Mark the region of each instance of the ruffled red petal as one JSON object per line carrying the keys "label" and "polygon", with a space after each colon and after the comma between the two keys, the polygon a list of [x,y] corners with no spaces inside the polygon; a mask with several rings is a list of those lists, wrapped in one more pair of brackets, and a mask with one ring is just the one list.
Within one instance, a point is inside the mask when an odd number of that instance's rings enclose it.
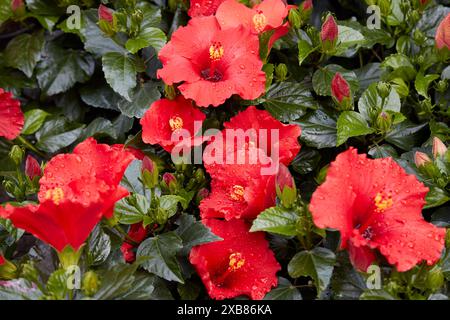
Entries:
{"label": "ruffled red petal", "polygon": [[214,15],[217,9],[223,1],[224,0],[190,0],[190,7],[188,11],[188,15],[191,17],[206,16]]}
{"label": "ruffled red petal", "polygon": [[20,101],[13,98],[12,93],[6,92],[0,87],[0,136],[2,136],[9,140],[14,140],[20,133],[23,127],[24,123],[24,116],[21,110],[20,105]]}
{"label": "ruffled red petal", "polygon": [[[212,219],[203,221],[213,232],[224,240],[193,247],[190,254],[190,262],[194,265],[212,299],[225,299],[245,295],[255,300],[262,299],[271,288],[277,285],[276,273],[280,270],[280,266],[277,262],[270,248],[263,232],[249,233],[249,224],[241,220],[223,221]],[[229,261],[234,257],[238,257],[239,264]],[[230,265],[238,267],[230,270]]]}

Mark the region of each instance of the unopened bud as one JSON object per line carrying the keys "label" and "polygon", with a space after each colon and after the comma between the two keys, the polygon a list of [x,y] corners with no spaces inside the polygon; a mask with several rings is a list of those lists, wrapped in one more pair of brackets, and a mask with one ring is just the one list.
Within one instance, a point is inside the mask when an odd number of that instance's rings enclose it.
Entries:
{"label": "unopened bud", "polygon": [[325,22],[323,23],[322,28],[320,34],[320,36],[322,44],[322,48],[323,52],[329,52],[334,50],[338,37],[338,27],[333,15],[329,14],[326,18]]}
{"label": "unopened bud", "polygon": [[26,159],[25,166],[25,173],[30,180],[32,180],[36,177],[41,177],[42,173],[42,170],[39,164],[35,158],[30,155],[28,155]]}
{"label": "unopened bud", "polygon": [[198,205],[201,201],[209,196],[209,190],[205,188],[201,188],[197,193],[196,198],[196,202]]}
{"label": "unopened bud", "polygon": [[279,63],[275,69],[275,75],[278,81],[282,81],[286,80],[287,75],[288,71],[287,66],[283,63],[280,64]]}
{"label": "unopened bud", "polygon": [[332,97],[339,110],[353,110],[353,102],[350,85],[340,73],[336,73],[332,80],[331,85],[331,89]]}
{"label": "unopened bud", "polygon": [[377,91],[380,96],[380,97],[384,99],[388,97],[390,93],[390,85],[387,83],[383,81],[379,82],[378,81],[377,87]]}
{"label": "unopened bud", "polygon": [[142,175],[143,181],[146,186],[151,189],[155,187],[158,184],[159,172],[157,165],[152,161],[149,157],[145,156],[142,161]]}
{"label": "unopened bud", "polygon": [[447,91],[448,87],[448,81],[445,79],[443,79],[439,81],[436,86],[436,90],[441,93],[445,93]]}
{"label": "unopened bud", "polygon": [[276,177],[276,190],[278,198],[281,200],[282,205],[288,208],[292,207],[295,202],[297,197],[297,193],[295,183],[293,178],[288,168],[284,164],[280,164],[278,173]]}
{"label": "unopened bud", "polygon": [[417,151],[415,154],[414,160],[416,165],[418,168],[423,166],[429,163],[431,163],[431,160],[428,155],[422,152]]}
{"label": "unopened bud", "polygon": [[24,153],[23,149],[19,146],[18,145],[14,145],[10,151],[9,154],[9,156],[18,167],[22,162],[23,160]]}
{"label": "unopened bud", "polygon": [[380,112],[376,120],[376,126],[379,130],[383,132],[387,132],[391,127],[392,123],[392,117],[387,112],[381,111],[383,112]]}
{"label": "unopened bud", "polygon": [[437,137],[434,137],[433,140],[432,150],[434,158],[445,155],[448,149],[444,143]]}
{"label": "unopened bud", "polygon": [[98,290],[100,286],[100,281],[97,275],[94,271],[89,271],[84,274],[82,281],[82,290],[85,296],[93,296]]}
{"label": "unopened bud", "polygon": [[298,10],[296,9],[291,9],[290,11],[289,9],[288,19],[290,26],[297,29],[301,27],[302,23],[302,19]]}
{"label": "unopened bud", "polygon": [[176,192],[177,186],[177,181],[175,176],[171,173],[166,172],[166,173],[163,174],[162,179],[164,187],[166,187],[172,194]]}

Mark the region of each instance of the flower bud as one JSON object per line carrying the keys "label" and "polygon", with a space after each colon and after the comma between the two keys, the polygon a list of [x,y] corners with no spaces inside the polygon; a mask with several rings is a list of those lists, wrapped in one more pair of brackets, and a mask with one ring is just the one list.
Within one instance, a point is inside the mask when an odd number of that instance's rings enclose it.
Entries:
{"label": "flower bud", "polygon": [[17,277],[17,267],[11,262],[7,260],[1,255],[0,256],[0,279],[5,280],[9,280],[13,279]]}
{"label": "flower bud", "polygon": [[97,275],[94,271],[89,271],[84,274],[82,281],[82,290],[84,295],[89,296],[93,296],[98,290],[100,286],[100,281]]}
{"label": "flower bud", "polygon": [[410,20],[412,24],[416,24],[420,19],[421,18],[421,14],[416,10],[410,10],[412,11],[407,11],[406,18],[409,22]]}
{"label": "flower bud", "polygon": [[299,8],[301,12],[311,12],[313,8],[313,1],[311,0],[306,0],[302,2]]}
{"label": "flower bud", "polygon": [[11,9],[15,16],[21,16],[25,14],[25,4],[23,0],[12,0],[11,3]]}
{"label": "flower bud", "polygon": [[387,113],[383,111],[381,112],[380,112],[376,120],[376,126],[380,131],[384,133],[388,131],[391,127],[392,123],[392,116]]}
{"label": "flower bud", "polygon": [[381,81],[382,82],[378,82],[377,87],[377,91],[381,98],[384,99],[388,97],[390,93],[390,86],[388,83]]}
{"label": "flower bud", "polygon": [[419,2],[419,8],[422,12],[430,2],[430,0],[418,0]]}
{"label": "flower bud", "polygon": [[279,63],[275,69],[275,75],[278,81],[282,81],[286,80],[287,75],[288,71],[287,66],[283,63],[280,64]]}
{"label": "flower bud", "polygon": [[348,83],[342,76],[340,73],[336,73],[332,80],[331,85],[331,89],[332,97],[339,110],[353,110],[353,101],[351,93],[351,89]]}
{"label": "flower bud", "polygon": [[434,137],[433,140],[432,150],[434,158],[445,155],[448,149],[447,148],[443,142],[437,137]]}
{"label": "flower bud", "polygon": [[175,176],[171,173],[165,172],[162,177],[163,184],[172,194],[176,192],[177,186],[177,181]]}
{"label": "flower bud", "polygon": [[142,161],[142,175],[143,181],[146,186],[151,189],[155,187],[158,184],[159,172],[157,165],[152,161],[149,157],[145,156]]}
{"label": "flower bud", "polygon": [[209,190],[205,188],[201,188],[197,193],[196,198],[196,202],[198,205],[201,201],[209,196]]}
{"label": "flower bud", "polygon": [[443,50],[444,48],[449,49],[450,49],[450,12],[441,22],[438,27],[436,32],[435,39],[437,48]]}
{"label": "flower bud", "polygon": [[11,150],[9,154],[9,156],[18,167],[22,162],[23,160],[24,153],[23,149],[19,146],[18,145],[14,145]]}
{"label": "flower bud", "polygon": [[284,164],[280,164],[278,172],[276,178],[276,190],[278,198],[281,200],[282,205],[288,208],[292,207],[295,202],[297,197],[297,193],[296,189],[295,182],[288,168]]}
{"label": "flower bud", "polygon": [[289,9],[288,19],[290,26],[297,29],[301,27],[302,23],[302,19],[298,10],[296,9],[291,9],[290,11]]}
{"label": "flower bud", "polygon": [[[378,5],[380,8],[380,9],[382,16],[387,16],[390,14],[391,10],[391,0],[378,0]],[[398,0],[394,0],[396,1]]]}
{"label": "flower bud", "polygon": [[25,173],[30,180],[32,180],[36,177],[41,177],[42,173],[41,167],[40,166],[36,159],[30,155],[28,155],[26,159],[25,166]]}
{"label": "flower bud", "polygon": [[414,159],[417,168],[424,166],[429,163],[431,163],[431,160],[428,155],[422,152],[418,152],[418,150],[415,154]]}
{"label": "flower bud", "polygon": [[100,29],[105,33],[111,36],[114,35],[115,31],[114,32],[116,23],[114,18],[113,11],[109,8],[105,6],[101,3],[98,9],[98,20],[99,18],[98,24]]}
{"label": "flower bud", "polygon": [[416,29],[413,33],[413,38],[416,44],[421,45],[426,41],[426,38],[424,34],[418,29]]}
{"label": "flower bud", "polygon": [[439,81],[436,86],[436,90],[441,93],[445,93],[447,91],[448,87],[448,81],[445,79],[443,79]]}
{"label": "flower bud", "polygon": [[445,278],[444,280],[444,275],[441,268],[437,266],[436,266],[428,272],[426,280],[427,287],[432,290],[436,290],[440,288],[444,284]]}
{"label": "flower bud", "polygon": [[329,52],[334,50],[338,37],[338,27],[333,15],[329,14],[328,15],[325,21],[322,26],[321,33],[320,31],[320,36],[322,44],[322,48],[323,52]]}

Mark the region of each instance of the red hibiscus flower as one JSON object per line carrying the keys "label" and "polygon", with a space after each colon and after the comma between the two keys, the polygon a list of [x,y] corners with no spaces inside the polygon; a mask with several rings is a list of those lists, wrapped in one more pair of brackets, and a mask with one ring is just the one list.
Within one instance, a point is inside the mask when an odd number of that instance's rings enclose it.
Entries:
{"label": "red hibiscus flower", "polygon": [[178,130],[183,129],[187,130],[192,138],[201,131],[201,126],[196,127],[194,124],[195,121],[202,123],[206,116],[199,110],[194,107],[191,101],[187,100],[182,96],[178,96],[175,100],[161,99],[153,103],[140,121],[142,128],[142,138],[145,143],[161,145],[166,151],[171,152],[173,148],[179,141],[172,139],[172,134]]}
{"label": "red hibiscus flower", "polygon": [[216,14],[217,19],[223,30],[224,29],[233,28],[242,25],[257,34],[280,27],[283,23],[284,18],[288,15],[288,9],[285,3],[281,0],[265,0],[252,8],[249,8],[243,4],[235,0],[226,0],[218,7]]}
{"label": "red hibiscus flower", "polygon": [[15,139],[20,133],[23,127],[24,123],[24,116],[21,110],[20,105],[20,101],[13,98],[12,93],[6,92],[0,87],[0,137],[4,137],[9,140]]}
{"label": "red hibiscus flower", "polygon": [[445,47],[450,50],[450,13],[442,20],[437,29],[435,38],[437,47],[439,49],[441,49]]}
{"label": "red hibiscus flower", "polygon": [[263,65],[259,57],[259,39],[248,30],[241,26],[222,31],[215,17],[198,17],[190,20],[186,27],[182,27],[173,33],[171,40],[159,53],[159,57],[163,65],[162,69],[158,70],[158,77],[163,79],[166,84],[182,83],[179,88],[185,98],[194,100],[198,106],[206,107],[210,105],[217,106],[225,102],[225,100],[235,94],[249,100],[258,98],[265,90],[265,73],[261,70]]}
{"label": "red hibiscus flower", "polygon": [[[204,157],[205,165],[207,171],[211,176],[211,192],[208,197],[204,198],[199,205],[202,219],[210,218],[241,219],[254,219],[259,213],[275,204],[275,196],[276,196],[274,175],[263,174],[262,169],[271,167],[272,163],[271,159],[267,157],[263,151],[250,146],[246,148],[245,152],[233,150],[229,150],[224,155],[224,159],[223,163],[214,163]],[[242,155],[242,161],[238,162],[238,158]]]}
{"label": "red hibiscus flower", "polygon": [[143,227],[142,223],[137,223],[130,226],[128,233],[129,238],[134,242],[132,243],[125,241],[122,245],[120,249],[123,255],[126,262],[131,263],[135,261],[135,255],[134,248],[142,242],[146,237],[148,233],[148,228]]}
{"label": "red hibiscus flower", "polygon": [[124,149],[120,146],[110,146],[103,144],[98,144],[93,138],[89,138],[78,145],[74,150],[72,154],[60,154],[51,159],[45,167],[44,174],[40,181],[40,191],[38,195],[39,200],[42,202],[48,199],[53,199],[56,203],[66,199],[84,204],[87,204],[93,201],[99,201],[99,197],[102,197],[101,201],[103,205],[101,212],[107,219],[112,216],[114,203],[128,195],[128,191],[119,184],[126,169],[129,164],[134,158],[132,154]]}
{"label": "red hibiscus flower", "polygon": [[0,217],[11,220],[15,227],[23,229],[55,248],[60,253],[69,245],[76,251],[80,248],[92,230],[102,217],[102,208],[103,204],[99,202],[82,203],[69,200],[60,201],[57,197],[53,199],[45,200],[38,205],[27,205],[23,207],[14,207],[8,204],[4,208],[0,207]]}
{"label": "red hibiscus flower", "polygon": [[[259,110],[254,106],[250,106],[245,111],[241,112],[224,124],[225,129],[236,130],[240,129],[244,131],[253,129],[257,135],[257,147],[266,151],[267,155],[272,157],[274,161],[288,165],[300,151],[300,145],[297,138],[301,135],[301,128],[296,125],[288,125],[284,124],[272,117],[270,113],[264,110]],[[231,134],[239,134],[240,131],[229,131],[225,130],[225,136]]]}
{"label": "red hibiscus flower", "polygon": [[390,264],[395,265],[400,272],[407,271],[424,260],[430,265],[438,260],[444,247],[445,229],[436,227],[423,219],[421,212],[428,189],[412,175],[408,175],[392,158],[378,159],[373,160],[367,159],[365,155],[358,155],[356,149],[351,149],[338,155],[335,161],[330,165],[325,183],[318,187],[311,199],[310,210],[316,225],[321,228],[331,228],[339,230],[341,234],[341,248],[348,248],[352,263],[359,269],[365,271],[376,258],[375,254],[376,250],[384,256]]}
{"label": "red hibiscus flower", "polygon": [[202,222],[211,228],[212,232],[224,240],[193,247],[190,254],[190,262],[194,265],[204,284],[211,298],[218,299],[225,299],[245,295],[255,300],[261,300],[271,288],[277,285],[276,273],[280,270],[280,266],[277,262],[270,248],[263,232],[250,233],[248,224],[242,220],[224,221],[209,219]]}
{"label": "red hibiscus flower", "polygon": [[188,15],[191,17],[206,16],[214,15],[215,14],[217,9],[224,0],[190,0],[190,7],[188,11]]}

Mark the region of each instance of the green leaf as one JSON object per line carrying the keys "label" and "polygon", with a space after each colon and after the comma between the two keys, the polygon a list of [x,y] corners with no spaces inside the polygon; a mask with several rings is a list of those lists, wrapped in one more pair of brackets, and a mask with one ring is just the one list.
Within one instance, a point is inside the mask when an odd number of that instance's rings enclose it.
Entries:
{"label": "green leaf", "polygon": [[175,231],[182,240],[183,242],[183,247],[180,253],[186,255],[187,255],[194,246],[206,243],[224,240],[214,234],[213,234],[209,227],[205,225],[200,221],[196,221],[192,215],[184,214],[177,219],[176,223],[179,227]]}
{"label": "green leaf", "polygon": [[143,272],[137,272],[135,275],[135,279],[130,289],[125,293],[116,298],[118,299],[123,300],[174,300],[164,281],[160,278],[154,275]]}
{"label": "green leaf", "polygon": [[85,50],[94,54],[98,57],[100,57],[110,52],[115,52],[123,54],[127,54],[127,50],[109,37],[99,28],[97,24],[98,20],[98,13],[96,9],[90,9],[82,12],[82,23],[80,31],[85,45]]}
{"label": "green leaf", "polygon": [[130,117],[142,118],[145,112],[149,109],[150,105],[161,97],[160,93],[159,88],[160,83],[150,81],[142,85],[138,85],[133,91],[132,95],[131,102],[124,99],[121,99],[118,103],[118,107],[123,114]]}
{"label": "green leaf", "polygon": [[379,289],[381,290],[367,290],[361,295],[359,299],[362,300],[397,300],[397,299],[383,289]]}
{"label": "green leaf", "polygon": [[157,51],[159,52],[166,42],[166,37],[165,33],[161,30],[157,28],[153,27],[148,27],[142,29],[136,37],[128,40],[125,45],[126,49],[130,51],[133,55],[141,49],[151,46]]}
{"label": "green leaf", "polygon": [[0,300],[37,300],[43,296],[42,292],[34,285],[29,281],[21,278],[19,279],[15,279],[3,284],[0,284]]}
{"label": "green leaf", "polygon": [[417,23],[415,27],[421,31],[427,36],[434,39],[436,32],[437,27],[446,16],[450,13],[450,9],[447,2],[447,6],[439,5],[431,6],[421,14],[421,18]]}
{"label": "green leaf", "polygon": [[35,133],[43,124],[49,114],[43,110],[39,109],[33,109],[28,111],[24,113],[25,121],[24,126],[21,133],[24,135],[29,135]]}
{"label": "green leaf", "polygon": [[102,280],[100,289],[92,298],[96,300],[110,300],[117,299],[128,293],[134,286],[135,282],[135,278],[134,274],[139,266],[139,260],[132,264],[128,264],[122,263],[111,266],[100,274]]}
{"label": "green leaf", "polygon": [[11,1],[7,0],[1,0],[0,3],[0,26],[6,21],[13,15],[13,13],[11,9]]}
{"label": "green leaf", "polygon": [[417,92],[422,96],[426,98],[429,98],[428,92],[430,84],[435,80],[440,78],[438,77],[441,77],[437,74],[430,74],[424,75],[424,73],[423,72],[419,72],[416,77],[415,82],[415,87]]}
{"label": "green leaf", "polygon": [[40,58],[44,43],[44,33],[41,31],[30,34],[22,34],[12,39],[8,44],[4,52],[5,61],[8,66],[16,68],[20,70],[29,78],[32,76],[35,67]]}
{"label": "green leaf", "polygon": [[117,134],[115,130],[111,121],[107,119],[100,117],[98,117],[93,120],[83,131],[79,139],[81,142],[89,137],[99,137],[106,136],[110,137],[114,139],[117,139]]}
{"label": "green leaf", "polygon": [[435,186],[431,186],[429,191],[426,196],[426,204],[423,209],[426,209],[440,206],[450,200],[450,197],[448,193],[440,188]]}
{"label": "green leaf", "polygon": [[379,146],[375,146],[368,151],[368,154],[373,158],[384,158],[388,157],[397,158],[398,156],[397,150],[388,144],[384,144]]}
{"label": "green leaf", "polygon": [[338,25],[338,39],[336,49],[337,50],[336,55],[341,55],[350,48],[358,46],[363,43],[365,39],[362,33],[355,29],[351,27],[343,25]]}
{"label": "green leaf", "polygon": [[380,63],[368,63],[361,68],[354,70],[357,76],[359,83],[360,86],[360,90],[366,90],[369,86],[371,84],[380,81],[381,77],[381,74]]}
{"label": "green leaf", "polygon": [[352,111],[345,111],[340,114],[337,123],[337,146],[338,146],[344,143],[351,137],[366,135],[375,132],[374,128],[370,128],[367,122],[362,115],[356,112]]}
{"label": "green leaf", "polygon": [[290,283],[287,279],[280,277],[278,280],[278,286],[270,291],[264,298],[263,300],[302,300],[302,297],[298,289]]}
{"label": "green leaf", "polygon": [[175,232],[171,231],[145,240],[145,241],[141,243],[137,251],[137,257],[148,257],[148,260],[144,261],[142,267],[149,272],[157,275],[169,281],[176,281],[184,284],[184,282],[180,266],[175,255],[183,248],[182,240]]}
{"label": "green leaf", "polygon": [[280,207],[271,207],[261,212],[253,222],[252,226],[250,230],[252,232],[260,231],[264,231],[287,236],[295,236],[297,233],[296,227],[299,216],[298,212],[294,210],[287,209]]}
{"label": "green leaf", "polygon": [[83,83],[90,79],[94,71],[95,63],[93,57],[83,51],[71,50],[65,50],[50,42],[45,50],[44,57],[37,66],[37,71],[36,75],[40,88],[49,96],[64,92],[70,89],[78,82]]}
{"label": "green leaf", "polygon": [[83,102],[93,107],[119,111],[118,104],[123,98],[113,90],[109,85],[105,83],[99,86],[97,85],[93,85],[89,83],[84,86],[80,89],[80,96]]}
{"label": "green leaf", "polygon": [[338,72],[347,80],[350,86],[353,93],[357,92],[359,87],[358,79],[355,72],[347,70],[340,66],[335,64],[331,64],[319,69],[314,73],[312,80],[314,90],[318,95],[325,96],[331,96],[331,83],[334,76]]}
{"label": "green leaf", "polygon": [[449,248],[445,248],[445,253],[443,257],[440,262],[442,271],[447,280],[449,280],[450,282],[450,250]]}
{"label": "green leaf", "polygon": [[145,216],[147,216],[150,208],[150,204],[146,197],[139,194],[135,193],[127,197],[123,198],[117,202],[116,201],[114,212],[119,218],[120,223],[125,224],[133,224],[141,222]]}
{"label": "green leaf", "polygon": [[105,75],[105,79],[115,92],[119,93],[124,98],[131,102],[132,89],[136,87],[136,67],[134,62],[132,58],[126,54],[123,54],[115,52],[111,52],[106,54],[102,57],[103,71]]}
{"label": "green leaf", "polygon": [[301,276],[310,276],[315,282],[319,296],[322,291],[325,290],[329,283],[332,275],[336,258],[334,253],[326,248],[317,247],[309,251],[302,251],[296,254],[288,264],[288,270],[290,277],[297,278]]}
{"label": "green leaf", "polygon": [[315,47],[314,49],[311,44],[307,40],[299,39],[298,44],[298,49],[299,53],[298,57],[299,61],[299,65],[303,65],[302,64],[307,57],[313,52],[315,51]]}
{"label": "green leaf", "polygon": [[57,270],[51,274],[47,282],[46,287],[49,296],[53,299],[61,300],[65,299],[69,289],[67,288],[68,276],[69,276],[64,269],[59,269]]}
{"label": "green leaf", "polygon": [[270,86],[263,101],[265,107],[273,116],[282,121],[289,121],[298,119],[306,113],[308,109],[317,109],[318,106],[310,91],[303,84],[294,82],[278,82]]}
{"label": "green leaf", "polygon": [[37,142],[35,146],[39,149],[46,152],[50,153],[54,153],[61,149],[70,145],[78,139],[82,132],[84,125],[70,123],[63,117],[57,117],[59,118],[54,118],[47,121],[44,124],[36,133]]}
{"label": "green leaf", "polygon": [[389,95],[383,100],[379,94],[378,95],[377,84],[373,83],[364,91],[361,97],[358,102],[358,109],[363,118],[369,121],[375,121],[376,117],[381,111],[385,111],[400,112],[401,106],[401,101],[399,96],[395,89],[392,86],[390,89]]}
{"label": "green leaf", "polygon": [[159,198],[159,207],[167,212],[167,217],[169,218],[176,214],[178,209],[178,203],[180,203],[184,202],[184,198],[181,197],[176,195],[164,195]]}
{"label": "green leaf", "polygon": [[320,152],[316,150],[303,147],[300,152],[294,159],[291,163],[293,169],[300,174],[304,175],[314,171],[318,164],[321,158]]}
{"label": "green leaf", "polygon": [[189,281],[184,284],[178,284],[177,286],[177,290],[180,296],[181,300],[196,300],[198,297],[201,291],[201,287],[196,283],[192,281]]}
{"label": "green leaf", "polygon": [[410,150],[418,143],[420,130],[427,126],[427,123],[417,125],[413,123],[408,120],[406,120],[393,127],[393,130],[388,133],[385,138],[386,141],[404,150]]}
{"label": "green leaf", "polygon": [[100,265],[102,263],[107,259],[111,251],[111,241],[109,236],[105,233],[103,231],[99,225],[97,225],[90,235],[89,240],[87,244],[87,256],[88,264],[92,266]]}
{"label": "green leaf", "polygon": [[145,188],[143,184],[140,179],[141,175],[142,161],[138,160],[133,160],[127,168],[122,179],[121,184],[123,186],[131,192],[136,193],[143,195],[145,195]]}
{"label": "green leaf", "polygon": [[392,70],[388,78],[388,80],[399,77],[406,81],[410,81],[414,79],[416,75],[416,70],[407,55],[401,54],[392,54],[386,58],[381,64],[381,68],[390,69]]}
{"label": "green leaf", "polygon": [[293,122],[300,125],[302,129],[302,133],[300,139],[304,142],[309,146],[314,147],[318,149],[336,147],[336,136],[337,132],[336,128],[337,120],[337,116],[333,114],[320,109],[313,112],[297,121]]}

